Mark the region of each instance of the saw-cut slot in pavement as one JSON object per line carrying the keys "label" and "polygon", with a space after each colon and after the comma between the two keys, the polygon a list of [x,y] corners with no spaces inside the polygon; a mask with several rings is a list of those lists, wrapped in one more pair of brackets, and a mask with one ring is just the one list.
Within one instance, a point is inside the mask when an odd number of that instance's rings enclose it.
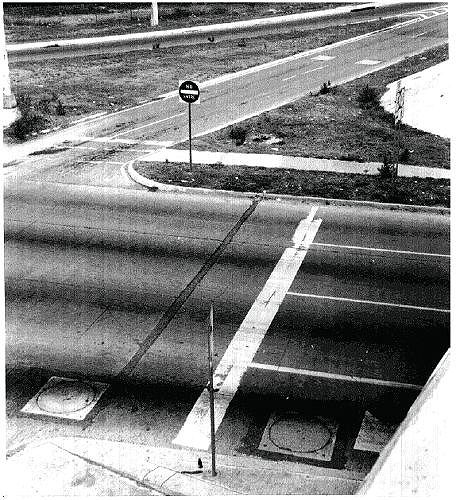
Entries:
{"label": "saw-cut slot in pavement", "polygon": [[[138,365],[151,346],[152,346],[192,294],[196,288],[210,270],[216,263],[219,257],[231,242],[243,225],[253,213],[261,201],[261,198],[255,198],[226,236],[210,256],[195,276],[174,300],[162,316],[154,328],[141,343],[135,353],[115,378],[120,382],[124,381],[134,370]],[[103,402],[101,400],[90,416],[86,426],[90,425],[91,422],[103,408]]]}

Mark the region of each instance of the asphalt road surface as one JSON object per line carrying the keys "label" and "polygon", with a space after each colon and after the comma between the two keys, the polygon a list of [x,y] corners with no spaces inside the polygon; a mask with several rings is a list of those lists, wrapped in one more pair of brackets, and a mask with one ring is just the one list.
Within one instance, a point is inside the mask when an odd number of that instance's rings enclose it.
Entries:
{"label": "asphalt road surface", "polygon": [[[194,431],[205,422],[195,423],[193,415],[205,408],[206,352],[209,304],[214,303],[215,321],[216,385],[219,389],[218,430],[224,452],[255,451],[253,428],[275,407],[312,404],[321,411],[328,408],[343,422],[353,422],[346,430],[351,437],[365,409],[401,412],[413,400],[449,344],[449,217],[369,208],[347,208],[244,199],[161,194],[142,191],[47,183],[23,182],[5,191],[6,362],[10,368],[8,409],[13,417],[46,377],[55,374],[105,381],[117,387],[133,387],[126,396],[113,395],[93,416],[90,433],[104,422],[114,435],[120,420],[128,419],[128,408],[111,420],[113,403],[134,393],[137,401],[145,389],[160,400],[160,418],[144,408],[156,443],[205,449],[207,436]],[[121,431],[123,439],[150,443],[151,432]],[[346,465],[346,457],[339,456],[334,466]],[[167,425],[162,412],[172,412]],[[16,425],[31,425],[21,417]]]}
{"label": "asphalt road surface", "polygon": [[[255,454],[269,459],[279,455],[259,449],[261,435],[270,416],[276,411],[306,409],[336,420],[339,428],[334,458],[323,466],[365,472],[376,457],[354,451],[354,443],[366,409],[389,420],[399,419],[449,345],[449,216],[361,207],[349,208],[246,198],[154,193],[138,189],[122,176],[122,165],[161,144],[186,139],[186,106],[170,97],[125,113],[114,114],[88,126],[98,140],[69,143],[60,153],[37,155],[8,168],[5,187],[5,276],[8,448],[15,448],[31,439],[57,434],[74,435],[194,449],[207,449],[206,345],[210,302],[215,308],[215,365],[217,436],[220,452]],[[219,84],[204,86],[201,106],[194,106],[194,131],[199,134],[292,99],[329,79],[333,82],[348,79],[402,57],[447,41],[445,14],[320,52]],[[52,374],[107,382],[112,386],[85,424],[31,419],[19,411]]]}

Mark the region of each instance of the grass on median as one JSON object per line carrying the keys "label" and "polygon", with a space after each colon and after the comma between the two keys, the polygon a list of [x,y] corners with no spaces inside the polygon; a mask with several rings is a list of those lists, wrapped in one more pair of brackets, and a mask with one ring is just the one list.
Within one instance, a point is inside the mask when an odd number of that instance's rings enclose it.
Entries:
{"label": "grass on median", "polygon": [[[240,123],[235,127],[229,127],[193,140],[193,147],[200,150],[248,153],[265,153],[295,156],[358,161],[381,162],[386,154],[396,158],[397,153],[403,153],[400,162],[415,165],[450,168],[450,140],[404,125],[397,134],[394,128],[394,117],[379,106],[361,107],[357,98],[366,86],[380,96],[386,92],[388,83],[420,71],[448,59],[448,45],[424,52],[399,63],[337,87],[332,86],[323,93],[314,93],[294,102]],[[273,144],[257,139],[262,136],[276,138],[281,141]],[[233,128],[236,136],[245,135],[245,142],[233,140]],[[186,148],[187,144],[183,143],[177,148]]]}
{"label": "grass on median", "polygon": [[358,174],[342,174],[327,172],[303,171],[240,166],[229,166],[217,164],[194,164],[191,171],[188,163],[155,162],[137,162],[134,169],[145,177],[159,182],[189,187],[200,187],[240,192],[269,193],[369,201],[415,205],[439,206],[450,207],[450,180],[411,178],[383,179],[378,176]]}

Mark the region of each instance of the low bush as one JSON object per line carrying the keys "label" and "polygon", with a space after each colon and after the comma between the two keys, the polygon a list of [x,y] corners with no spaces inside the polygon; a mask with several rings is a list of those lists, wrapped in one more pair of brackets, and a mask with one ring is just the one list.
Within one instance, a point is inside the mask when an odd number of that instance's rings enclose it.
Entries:
{"label": "low bush", "polygon": [[377,91],[373,88],[367,84],[362,87],[358,94],[357,99],[358,104],[363,108],[374,108],[380,106],[380,99]]}
{"label": "low bush", "polygon": [[331,89],[331,84],[329,80],[328,82],[324,82],[321,87],[319,91],[319,94],[322,95],[330,93]]}
{"label": "low bush", "polygon": [[385,154],[383,158],[383,163],[379,169],[378,168],[379,174],[381,179],[391,179],[396,177],[396,169],[394,161],[392,160],[390,155],[386,154]]}
{"label": "low bush", "polygon": [[11,124],[9,128],[12,136],[20,140],[24,140],[28,135],[34,132],[37,132],[42,129],[46,126],[48,122],[46,118],[40,114],[34,111],[29,111],[24,113],[17,119]]}
{"label": "low bush", "polygon": [[8,132],[11,136],[19,140],[25,140],[28,135],[34,132],[44,129],[49,122],[49,120],[44,115],[42,111],[47,105],[46,103],[39,101],[37,108],[33,105],[31,97],[27,95],[19,95],[17,98],[17,105],[20,115],[9,127]]}
{"label": "low bush", "polygon": [[229,129],[229,137],[234,141],[237,146],[243,145],[245,141],[247,136],[247,130],[245,127],[239,126],[234,126]]}
{"label": "low bush", "polygon": [[398,160],[401,162],[407,163],[410,159],[411,152],[408,148],[405,148],[400,152]]}

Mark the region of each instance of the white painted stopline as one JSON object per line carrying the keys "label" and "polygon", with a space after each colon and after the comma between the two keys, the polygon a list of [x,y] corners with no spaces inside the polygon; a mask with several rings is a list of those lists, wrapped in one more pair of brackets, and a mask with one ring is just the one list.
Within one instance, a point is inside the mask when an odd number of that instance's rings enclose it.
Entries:
{"label": "white painted stopline", "polygon": [[313,242],[312,245],[315,246],[335,248],[354,250],[359,250],[369,252],[376,252],[385,253],[400,254],[418,256],[432,257],[441,258],[450,258],[449,254],[430,253],[424,252],[402,250],[379,248],[356,246],[325,243],[321,243]]}
{"label": "white painted stopline", "polygon": [[324,300],[329,300],[345,302],[365,304],[378,306],[398,308],[443,313],[450,313],[450,309],[445,309],[423,306],[418,306],[406,304],[383,302],[349,298],[342,297],[321,295],[304,293],[294,292],[288,292],[287,295],[303,297],[304,298],[312,298]]}
{"label": "white painted stopline", "polygon": [[157,121],[148,123],[144,125],[127,130],[125,130],[109,137],[110,140],[112,140],[121,136],[121,135],[125,135],[132,132],[155,125],[159,124],[185,114],[185,113],[182,112],[165,118]]}
{"label": "white painted stopline", "polygon": [[[306,218],[300,222],[293,237],[293,247],[286,248],[260,293],[253,304],[225,352],[214,373],[214,388],[218,390],[215,399],[215,430],[219,427],[233,398],[238,390],[243,376],[248,369],[292,283],[319,228],[322,219],[312,220],[318,207],[314,207]],[[208,391],[204,390],[194,405],[183,426],[174,440],[173,444],[199,449],[207,450],[211,441],[210,432],[209,395]]]}
{"label": "white painted stopline", "polygon": [[371,378],[359,377],[355,376],[332,373],[311,370],[283,367],[276,365],[264,364],[252,362],[248,367],[264,370],[273,371],[281,373],[288,373],[311,377],[345,381],[374,385],[384,386],[393,388],[410,389],[421,391],[423,386],[419,385],[393,381]]}

